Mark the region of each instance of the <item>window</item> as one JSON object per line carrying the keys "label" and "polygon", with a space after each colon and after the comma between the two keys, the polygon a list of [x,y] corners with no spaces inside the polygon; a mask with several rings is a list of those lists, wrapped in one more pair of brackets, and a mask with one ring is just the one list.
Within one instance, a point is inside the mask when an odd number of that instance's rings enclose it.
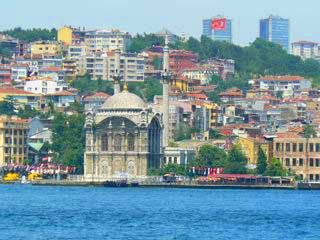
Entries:
{"label": "window", "polygon": [[292,152],[296,152],[297,150],[297,145],[298,144],[294,143],[292,145]]}
{"label": "window", "polygon": [[315,176],[315,180],[318,181],[320,180],[319,175],[320,174],[316,174]]}
{"label": "window", "polygon": [[317,158],[316,161],[316,167],[320,167],[320,159]]}
{"label": "window", "polygon": [[314,176],[315,175],[311,174],[310,173],[309,178],[311,181],[314,180]]}
{"label": "window", "polygon": [[292,166],[296,166],[297,165],[297,161],[296,158],[293,158],[292,161]]}
{"label": "window", "polygon": [[303,166],[304,163],[302,162],[304,162],[303,159],[300,158],[299,161],[299,166]]}
{"label": "window", "polygon": [[107,134],[103,134],[101,137],[101,150],[104,151],[108,151],[108,136]]}
{"label": "window", "polygon": [[280,151],[280,143],[276,143],[276,151]]}
{"label": "window", "polygon": [[169,157],[169,163],[172,163],[172,157]]}
{"label": "window", "polygon": [[303,152],[304,146],[303,148],[303,143],[299,143],[299,152]]}
{"label": "window", "polygon": [[286,166],[290,166],[290,159],[288,158],[286,158],[285,161]]}
{"label": "window", "polygon": [[290,152],[290,143],[286,143],[286,152]]}
{"label": "window", "polygon": [[320,143],[316,143],[316,152],[320,152]]}
{"label": "window", "polygon": [[314,159],[312,158],[309,159],[310,165],[310,167],[313,167],[314,165]]}
{"label": "window", "polygon": [[117,151],[121,151],[122,140],[122,136],[120,134],[116,134],[114,138],[114,150]]}
{"label": "window", "polygon": [[177,164],[177,157],[174,157],[174,163]]}
{"label": "window", "polygon": [[128,143],[128,151],[134,151],[135,150],[134,135],[133,134],[129,134],[128,137],[128,141],[127,139]]}
{"label": "window", "polygon": [[311,143],[309,145],[309,150],[310,152],[314,152],[314,145],[315,144]]}

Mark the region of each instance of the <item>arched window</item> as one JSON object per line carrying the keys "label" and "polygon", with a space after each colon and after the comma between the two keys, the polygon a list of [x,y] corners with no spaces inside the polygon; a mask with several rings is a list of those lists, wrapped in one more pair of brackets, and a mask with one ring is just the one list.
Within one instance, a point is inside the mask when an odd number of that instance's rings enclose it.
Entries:
{"label": "arched window", "polygon": [[103,134],[101,137],[101,150],[104,151],[108,151],[108,136],[107,134]]}
{"label": "arched window", "polygon": [[120,134],[116,134],[114,138],[114,150],[117,151],[121,151],[122,140],[122,136]]}
{"label": "arched window", "polygon": [[128,151],[133,151],[135,150],[134,135],[132,134],[128,134],[127,142],[128,146]]}

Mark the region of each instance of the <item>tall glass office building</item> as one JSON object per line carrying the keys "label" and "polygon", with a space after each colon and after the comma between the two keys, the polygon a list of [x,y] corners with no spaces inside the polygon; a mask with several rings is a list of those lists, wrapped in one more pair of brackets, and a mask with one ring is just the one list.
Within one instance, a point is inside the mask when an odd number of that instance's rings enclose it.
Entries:
{"label": "tall glass office building", "polygon": [[260,20],[260,38],[281,45],[286,51],[289,51],[289,44],[290,46],[289,39],[289,19],[285,19],[278,16],[273,16],[272,14],[269,18]]}
{"label": "tall glass office building", "polygon": [[216,30],[212,29],[212,20],[214,20],[216,18],[223,18],[221,17],[215,17],[211,19],[204,19],[202,24],[203,26],[203,35],[213,39],[213,40],[217,40],[229,42],[231,43],[232,41],[232,21],[231,19],[227,19],[226,24],[226,28],[223,30]]}

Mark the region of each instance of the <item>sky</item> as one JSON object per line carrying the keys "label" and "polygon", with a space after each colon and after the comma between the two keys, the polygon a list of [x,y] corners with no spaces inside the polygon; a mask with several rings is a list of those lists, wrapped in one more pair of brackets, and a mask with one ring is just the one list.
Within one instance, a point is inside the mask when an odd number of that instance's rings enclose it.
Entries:
{"label": "sky", "polygon": [[0,7],[1,11],[0,18],[0,30],[16,27],[29,28],[35,27],[50,28],[58,28],[64,25],[79,26],[91,29],[106,28],[117,28],[131,33],[156,32],[164,27],[177,34],[185,33],[189,36],[200,37],[202,30],[202,19],[218,15],[223,15],[233,20],[233,43],[241,45],[247,45],[255,40],[259,33],[259,19],[268,17],[270,14],[277,15],[290,19],[290,42],[301,40],[320,41],[318,12],[320,8],[320,0],[197,0],[74,0],[1,0]]}

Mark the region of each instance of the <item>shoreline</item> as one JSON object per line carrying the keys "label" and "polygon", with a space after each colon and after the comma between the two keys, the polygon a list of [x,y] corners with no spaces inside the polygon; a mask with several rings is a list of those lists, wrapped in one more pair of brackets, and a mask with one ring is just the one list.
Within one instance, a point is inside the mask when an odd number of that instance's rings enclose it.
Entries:
{"label": "shoreline", "polygon": [[[181,183],[177,184],[167,183],[142,183],[137,186],[125,186],[123,187],[132,188],[136,187],[139,188],[173,188],[196,189],[242,189],[263,190],[267,189],[278,190],[320,190],[320,183],[297,183],[293,185],[279,185],[275,184],[271,185],[262,185],[256,184],[248,185],[250,184],[245,185],[245,184],[241,185],[237,184],[211,184],[213,185],[205,184],[199,184]],[[71,186],[78,187],[111,187],[109,186],[105,186],[103,182],[97,182],[75,181],[67,181],[59,180],[61,181],[51,180],[38,180],[40,181],[29,182],[25,185],[41,186],[58,186],[73,187]],[[24,185],[23,183],[19,182],[0,182],[0,184],[15,184]]]}

